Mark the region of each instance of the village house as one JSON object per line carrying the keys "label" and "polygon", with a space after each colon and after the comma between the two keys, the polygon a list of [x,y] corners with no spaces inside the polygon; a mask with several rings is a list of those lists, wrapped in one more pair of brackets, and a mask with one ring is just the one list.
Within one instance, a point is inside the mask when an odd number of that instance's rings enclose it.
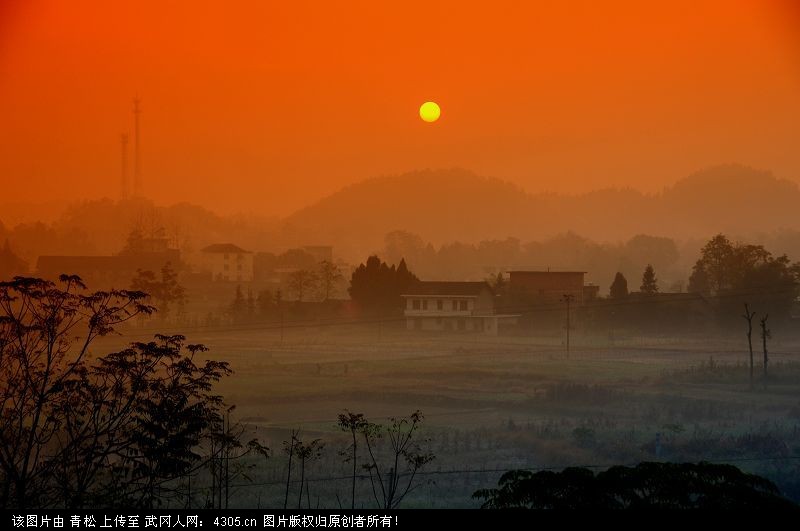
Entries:
{"label": "village house", "polygon": [[580,271],[529,271],[515,270],[508,272],[510,289],[516,293],[527,295],[546,303],[554,303],[562,301],[565,295],[571,296],[571,300],[577,304],[581,305],[596,298],[600,288],[592,284],[585,284],[584,279],[586,272]]}
{"label": "village house", "polygon": [[230,243],[211,244],[201,250],[201,269],[210,274],[213,281],[228,281],[249,282],[254,280],[253,253]]}
{"label": "village house", "polygon": [[139,237],[131,240],[126,248],[118,254],[102,256],[53,256],[43,255],[38,258],[36,268],[37,275],[45,279],[56,280],[62,274],[75,274],[80,276],[85,283],[94,289],[127,289],[139,271],[151,271],[157,274],[168,264],[177,273],[183,269],[180,250],[169,248],[167,238],[143,238]]}
{"label": "village house", "polygon": [[412,284],[403,295],[407,330],[448,331],[469,331],[497,335],[500,319],[516,317],[496,314],[495,307],[495,295],[487,282],[420,281]]}

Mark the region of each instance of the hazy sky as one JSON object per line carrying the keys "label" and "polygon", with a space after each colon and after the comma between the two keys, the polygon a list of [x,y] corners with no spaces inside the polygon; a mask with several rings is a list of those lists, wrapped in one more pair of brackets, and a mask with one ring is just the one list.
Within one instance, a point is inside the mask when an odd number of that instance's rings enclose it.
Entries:
{"label": "hazy sky", "polygon": [[[242,211],[285,214],[345,185],[368,177],[422,168],[458,166],[515,182],[530,191],[574,192],[621,185],[652,192],[699,168],[727,161],[772,169],[780,176],[800,181],[800,20],[791,0],[583,2],[574,1],[502,2],[385,2],[261,1],[203,2],[43,0],[0,0],[0,177],[6,197],[37,200],[118,197],[120,174],[120,132],[132,133],[131,99],[136,92],[142,98],[142,158],[146,195],[161,203],[186,200],[223,212]],[[419,104],[432,99],[442,106],[442,119],[434,124],[423,123],[416,114]]]}

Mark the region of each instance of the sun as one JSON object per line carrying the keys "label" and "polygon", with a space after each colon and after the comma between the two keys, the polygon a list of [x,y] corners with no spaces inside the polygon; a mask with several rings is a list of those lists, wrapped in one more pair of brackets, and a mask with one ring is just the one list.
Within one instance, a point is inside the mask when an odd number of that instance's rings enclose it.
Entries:
{"label": "sun", "polygon": [[437,103],[430,101],[424,103],[420,106],[419,111],[420,116],[423,121],[431,123],[436,121],[439,119],[441,112],[439,105]]}

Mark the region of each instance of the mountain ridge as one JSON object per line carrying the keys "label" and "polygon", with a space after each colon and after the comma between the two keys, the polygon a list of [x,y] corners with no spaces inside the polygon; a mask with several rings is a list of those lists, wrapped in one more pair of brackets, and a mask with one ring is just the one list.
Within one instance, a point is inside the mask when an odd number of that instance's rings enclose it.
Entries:
{"label": "mountain ridge", "polygon": [[574,195],[565,195],[547,192],[530,193],[515,184],[462,169],[422,170],[396,175],[372,178],[348,186],[284,218],[282,223],[297,235],[308,235],[340,245],[357,240],[357,247],[376,248],[388,231],[400,229],[415,233],[437,245],[451,241],[477,241],[511,236],[525,240],[539,239],[570,231],[600,241],[620,240],[639,233],[654,234],[684,239],[722,232],[745,233],[800,227],[800,216],[796,213],[800,200],[800,187],[794,182],[776,177],[770,172],[736,164],[724,164],[699,170],[650,195],[631,188],[607,188]]}

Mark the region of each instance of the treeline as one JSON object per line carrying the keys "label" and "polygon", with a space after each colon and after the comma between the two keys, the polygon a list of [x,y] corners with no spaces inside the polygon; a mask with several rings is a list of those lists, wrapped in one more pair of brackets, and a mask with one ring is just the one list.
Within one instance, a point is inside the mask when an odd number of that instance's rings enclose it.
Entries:
{"label": "treeline", "polygon": [[[798,312],[797,304],[800,293],[800,262],[794,262],[786,255],[775,255],[763,246],[734,242],[722,233],[709,240],[701,249],[687,282],[688,297],[679,297],[674,294],[660,294],[655,271],[649,264],[644,270],[638,292],[628,291],[625,276],[617,272],[608,297],[618,306],[626,302],[634,304],[632,309],[619,308],[616,314],[627,321],[640,324],[649,322],[656,326],[663,326],[678,318],[684,325],[713,323],[722,327],[740,326],[743,311],[748,314],[751,308],[775,325],[786,325]],[[671,315],[670,304],[674,308],[682,307],[687,310],[681,315]]]}
{"label": "treeline", "polygon": [[695,264],[689,280],[689,291],[713,298],[714,306],[721,313],[720,318],[730,320],[734,315],[733,308],[740,309],[748,302],[750,307],[759,308],[762,313],[770,315],[773,322],[785,323],[792,315],[793,307],[798,297],[798,285],[800,281],[800,262],[792,262],[787,255],[775,256],[763,246],[738,243],[733,242],[724,235],[720,234],[713,238],[703,247],[700,258]]}
{"label": "treeline", "polygon": [[797,511],[797,505],[784,497],[774,483],[760,476],[746,473],[731,465],[704,463],[671,463],[645,462],[633,467],[615,466],[596,472],[588,468],[570,467],[559,472],[516,470],[505,473],[498,482],[498,488],[478,490],[472,497],[483,500],[482,508],[497,509],[541,509],[569,511],[648,510],[759,510]]}
{"label": "treeline", "polygon": [[[785,330],[790,330],[789,323],[800,316],[800,262],[794,262],[786,255],[776,256],[763,246],[733,242],[723,234],[717,234],[703,246],[686,283],[687,292],[672,292],[661,289],[656,267],[648,263],[639,274],[630,280],[619,270],[612,277],[609,290],[575,308],[575,323],[578,328],[595,332],[607,332],[612,339],[615,333],[634,331],[650,333],[674,333],[741,326],[743,314],[754,312],[765,321],[762,325],[766,331],[766,321]],[[491,280],[499,297],[500,310],[508,313],[517,312],[521,314],[521,328],[554,329],[564,318],[564,303],[543,300],[534,294],[518,292],[499,275]],[[752,316],[745,318],[752,323]]]}
{"label": "treeline", "polygon": [[[800,291],[800,265],[785,255],[775,256],[763,246],[732,242],[727,236],[718,234],[701,247],[690,276],[680,282],[687,290],[663,288],[660,271],[654,264],[673,246],[661,239],[642,236],[633,239],[634,245],[654,249],[651,255],[643,252],[644,267],[630,280],[619,270],[608,276],[609,289],[587,297],[573,308],[575,327],[589,331],[614,333],[634,330],[651,333],[669,333],[739,325],[744,304],[777,326],[782,326],[797,316]],[[379,316],[383,318],[401,317],[403,312],[401,294],[423,275],[409,269],[403,257],[395,265],[372,255],[352,272],[347,289],[351,301],[331,300],[323,294],[331,293],[331,287],[346,281],[339,267],[323,261],[316,270],[297,270],[289,278],[289,299],[280,291],[244,292],[238,285],[230,311],[237,322],[291,318],[295,319]],[[517,326],[510,329],[521,333],[561,329],[566,309],[564,302],[549,293],[542,295],[519,289],[510,283],[502,270],[485,277],[494,292],[496,313],[519,315]],[[513,242],[507,248],[518,248],[518,242]],[[316,298],[307,296],[316,290]]]}
{"label": "treeline", "polygon": [[[454,242],[436,247],[415,234],[403,230],[387,233],[380,256],[391,263],[398,263],[403,257],[409,266],[420,278],[447,280],[481,280],[507,269],[578,270],[587,272],[587,281],[597,284],[603,294],[607,293],[616,273],[620,272],[627,278],[638,283],[631,290],[636,291],[643,270],[651,264],[658,273],[658,287],[663,292],[687,292],[688,278],[706,240],[701,239],[680,241],[669,238],[643,234],[637,235],[622,243],[604,243],[593,241],[571,232],[561,234],[545,240],[525,242],[515,238],[482,241],[477,243]],[[760,234],[755,240],[778,256],[785,254],[800,258],[800,231],[783,230],[768,234]],[[734,239],[748,240],[737,236],[730,236]]]}
{"label": "treeline", "polygon": [[[402,303],[401,294],[414,282],[418,280],[417,276],[409,271],[403,258],[398,264],[388,264],[373,254],[353,271],[348,282],[341,267],[328,261],[323,261],[306,269],[299,269],[288,274],[286,293],[280,289],[245,292],[240,285],[236,285],[234,298],[227,311],[234,322],[239,323],[264,321],[303,320],[318,318],[355,317],[398,317],[402,315]],[[333,297],[339,294],[344,284],[350,301]]]}
{"label": "treeline", "polygon": [[504,270],[515,269],[562,270],[567,269],[587,271],[587,280],[600,285],[602,290],[606,291],[615,272],[620,271],[627,275],[633,275],[642,271],[647,264],[651,264],[659,271],[668,289],[678,291],[683,288],[681,254],[677,243],[669,238],[644,235],[635,236],[623,244],[606,244],[594,242],[571,232],[541,241],[523,242],[515,238],[482,241],[476,244],[457,242],[443,245],[437,248],[417,235],[404,231],[394,231],[386,235],[383,254],[389,262],[398,262],[402,257],[421,278],[449,280],[481,280]]}

